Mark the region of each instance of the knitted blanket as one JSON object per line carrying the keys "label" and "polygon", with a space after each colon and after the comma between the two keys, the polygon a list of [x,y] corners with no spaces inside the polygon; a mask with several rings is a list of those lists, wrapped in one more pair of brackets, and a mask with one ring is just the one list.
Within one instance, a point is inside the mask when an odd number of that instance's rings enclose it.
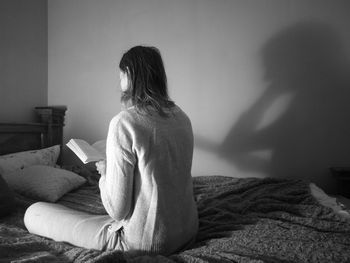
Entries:
{"label": "knitted blanket", "polygon": [[[111,251],[103,252],[75,247],[66,243],[58,242],[30,234],[25,229],[23,222],[23,216],[26,205],[22,203],[12,215],[0,219],[0,262],[22,261],[27,262],[180,262],[314,262],[350,262],[350,222],[333,213],[331,209],[319,205],[310,193],[309,186],[306,182],[295,180],[281,180],[269,178],[262,179],[254,178],[234,178],[218,176],[204,176],[194,178],[194,192],[198,207],[200,225],[196,241],[191,247],[168,256],[146,256],[131,258],[118,251]],[[105,213],[100,199],[96,181],[90,179],[89,184],[64,196],[59,202],[72,208],[99,214]]]}

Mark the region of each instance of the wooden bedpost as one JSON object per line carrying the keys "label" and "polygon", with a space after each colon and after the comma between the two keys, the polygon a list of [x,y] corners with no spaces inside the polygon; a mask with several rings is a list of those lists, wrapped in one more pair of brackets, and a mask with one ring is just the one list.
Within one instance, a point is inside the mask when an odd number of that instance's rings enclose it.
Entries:
{"label": "wooden bedpost", "polygon": [[[67,108],[66,106],[47,106],[45,107],[35,107],[36,112],[38,115],[38,120],[39,122],[47,125],[47,134],[46,138],[42,138],[42,143],[45,145],[55,145],[59,144],[61,147],[61,152],[63,147],[63,131],[65,115]],[[61,159],[57,162],[60,163]]]}

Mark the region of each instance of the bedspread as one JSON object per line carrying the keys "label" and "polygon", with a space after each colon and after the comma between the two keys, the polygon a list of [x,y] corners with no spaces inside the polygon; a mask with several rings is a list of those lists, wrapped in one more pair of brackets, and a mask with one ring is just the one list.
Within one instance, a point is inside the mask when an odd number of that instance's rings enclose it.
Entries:
{"label": "bedspread", "polygon": [[[131,258],[119,251],[111,251],[103,252],[75,247],[65,243],[57,242],[30,234],[25,229],[23,223],[23,216],[25,205],[20,206],[15,213],[8,217],[0,219],[0,262],[9,262],[13,260],[36,262],[211,262],[350,262],[350,222],[334,213],[331,209],[319,205],[310,193],[309,185],[305,181],[293,180],[282,180],[270,178],[235,178],[219,176],[203,176],[194,178],[194,191],[199,213],[199,231],[195,242],[191,247],[168,256],[146,256]],[[103,208],[99,195],[97,181],[89,180],[89,184],[64,196],[59,202],[73,208],[98,214],[106,213]]]}

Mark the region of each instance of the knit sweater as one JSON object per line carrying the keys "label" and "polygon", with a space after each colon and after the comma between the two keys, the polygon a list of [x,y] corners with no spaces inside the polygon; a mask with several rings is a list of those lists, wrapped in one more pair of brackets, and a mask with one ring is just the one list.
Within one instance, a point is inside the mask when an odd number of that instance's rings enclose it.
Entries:
{"label": "knit sweater", "polygon": [[191,170],[193,151],[193,135],[190,120],[179,107],[175,105],[168,113],[169,117],[162,117],[155,111],[150,114],[138,113],[134,106],[121,112],[111,120],[108,133],[106,150],[107,156],[106,175],[102,176],[99,183],[102,201],[108,213],[115,221],[115,225],[119,230],[121,242],[123,249],[134,254],[146,253],[153,254],[168,254],[176,251],[192,239],[196,235],[198,227],[198,219],[197,210],[193,195]]}

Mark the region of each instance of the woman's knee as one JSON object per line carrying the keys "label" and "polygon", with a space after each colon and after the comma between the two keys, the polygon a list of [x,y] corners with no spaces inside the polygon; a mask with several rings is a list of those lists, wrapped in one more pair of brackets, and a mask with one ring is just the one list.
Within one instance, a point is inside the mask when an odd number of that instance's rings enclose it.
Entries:
{"label": "woman's knee", "polygon": [[42,202],[37,202],[28,207],[25,213],[24,218],[24,223],[29,232],[36,234],[42,235],[45,230],[45,224],[47,224],[50,220],[48,217],[48,212],[52,206],[55,206],[55,204],[48,203]]}
{"label": "woman's knee", "polygon": [[40,212],[42,205],[43,202],[38,202],[33,204],[27,208],[24,217],[24,223],[27,228],[27,225],[31,225],[32,222],[35,221],[35,217],[36,217],[42,212]]}

